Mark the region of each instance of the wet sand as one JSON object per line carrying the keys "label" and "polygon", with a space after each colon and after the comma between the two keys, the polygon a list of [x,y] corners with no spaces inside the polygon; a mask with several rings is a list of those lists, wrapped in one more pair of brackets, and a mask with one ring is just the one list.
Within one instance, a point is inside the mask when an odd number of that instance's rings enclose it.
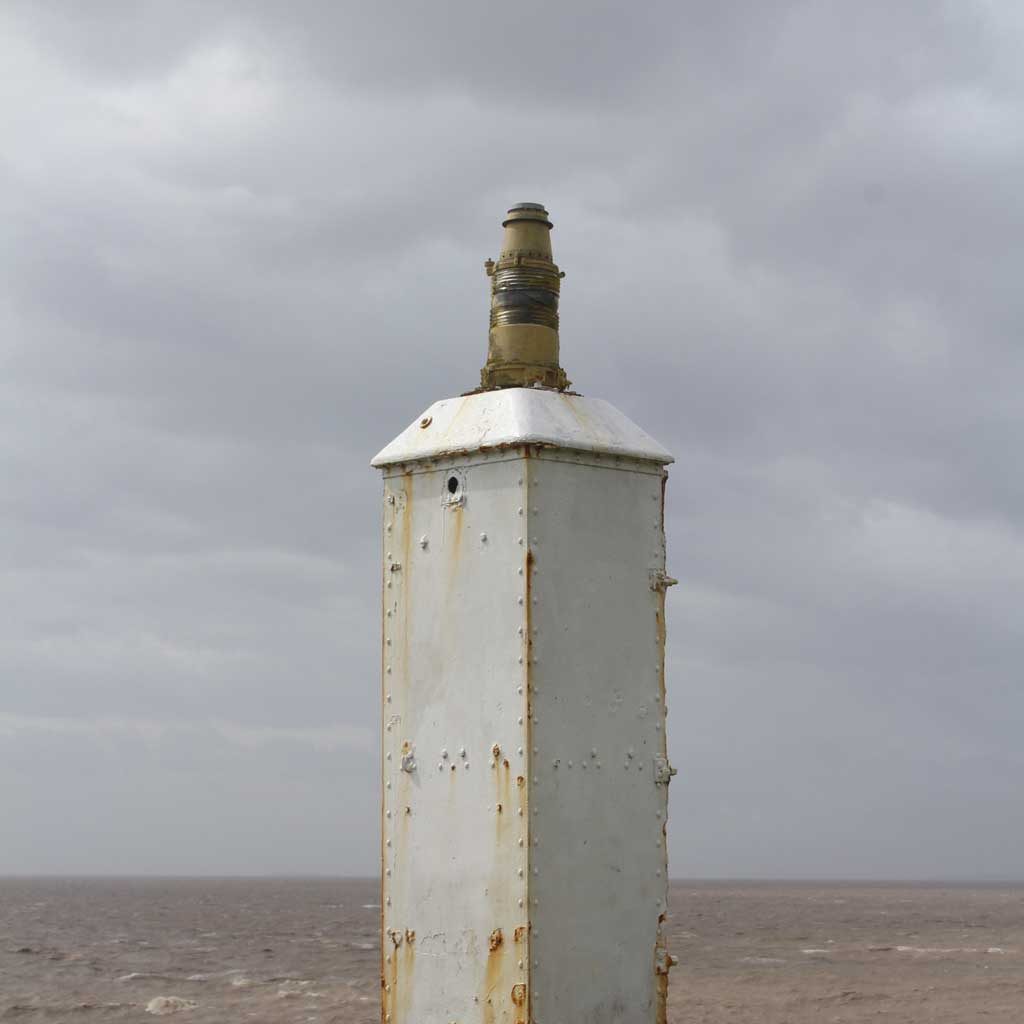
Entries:
{"label": "wet sand", "polygon": [[[151,1021],[147,1008],[167,1010],[173,1020],[198,1024],[320,1022],[327,1024],[360,1024],[378,1020],[378,890],[375,882],[343,880],[0,880],[0,1021]],[[672,972],[669,1019],[676,1024],[832,1024],[867,1021],[894,1023],[1024,1022],[1024,886],[848,885],[701,882],[672,884],[669,946],[681,962]]]}

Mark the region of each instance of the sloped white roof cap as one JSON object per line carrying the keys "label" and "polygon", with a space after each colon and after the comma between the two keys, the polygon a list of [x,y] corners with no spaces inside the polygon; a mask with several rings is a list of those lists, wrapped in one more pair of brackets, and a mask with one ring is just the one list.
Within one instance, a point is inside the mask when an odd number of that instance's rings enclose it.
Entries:
{"label": "sloped white roof cap", "polygon": [[603,400],[532,388],[507,388],[438,401],[371,460],[376,467],[517,445],[546,445],[565,449],[622,456],[666,464],[674,461],[672,455],[611,404]]}

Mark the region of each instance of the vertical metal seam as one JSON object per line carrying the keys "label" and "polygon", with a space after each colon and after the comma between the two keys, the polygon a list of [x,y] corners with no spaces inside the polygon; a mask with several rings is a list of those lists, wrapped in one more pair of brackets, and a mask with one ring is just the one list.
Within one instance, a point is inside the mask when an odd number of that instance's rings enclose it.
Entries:
{"label": "vertical metal seam", "polygon": [[522,494],[524,551],[524,622],[525,640],[523,647],[525,665],[524,680],[525,712],[524,787],[526,796],[524,809],[525,873],[524,897],[526,907],[525,930],[526,948],[526,1023],[533,1024],[533,995],[534,981],[531,897],[532,877],[532,823],[533,711],[533,643],[532,634],[533,616],[532,611],[534,558],[530,542],[531,535],[529,478],[530,464],[530,448],[524,445],[522,467]]}

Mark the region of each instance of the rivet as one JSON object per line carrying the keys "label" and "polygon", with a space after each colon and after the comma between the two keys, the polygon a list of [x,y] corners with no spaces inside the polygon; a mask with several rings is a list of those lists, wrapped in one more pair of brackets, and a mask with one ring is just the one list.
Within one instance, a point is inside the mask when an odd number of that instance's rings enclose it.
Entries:
{"label": "rivet", "polygon": [[518,817],[523,815],[523,809],[520,807],[517,812]]}
{"label": "rivet", "polygon": [[441,753],[442,759],[447,760],[449,756],[448,752],[446,748],[442,748]]}
{"label": "rivet", "polygon": [[386,551],[386,557],[387,559],[391,559],[392,558],[392,554],[389,550],[387,553]]}
{"label": "rivet", "polygon": [[519,878],[523,877],[524,873],[523,869],[519,868],[517,873]]}
{"label": "rivet", "polygon": [[627,757],[631,759],[633,758],[634,754],[634,750],[631,746],[627,751]]}
{"label": "rivet", "polygon": [[524,508],[520,507],[517,510],[517,514],[521,516],[523,513],[523,509]]}
{"label": "rivet", "polygon": [[573,767],[573,763],[572,760],[569,760],[568,763],[568,767],[571,768]]}
{"label": "rivet", "polygon": [[523,570],[521,566],[517,571],[518,575],[522,576],[523,574]]}
{"label": "rivet", "polygon": [[602,765],[600,762],[596,762],[595,768],[596,767],[597,769],[601,769]]}
{"label": "rivet", "polygon": [[470,766],[470,764],[467,760],[464,765],[464,770],[469,770]]}
{"label": "rivet", "polygon": [[389,877],[391,876],[392,872],[390,868],[387,868],[385,872],[386,876]]}
{"label": "rivet", "polygon": [[524,605],[524,598],[520,595],[517,599],[517,603],[520,605]]}
{"label": "rivet", "polygon": [[392,813],[389,809],[387,812],[386,810],[386,817],[390,819],[392,815]]}
{"label": "rivet", "polygon": [[391,702],[392,704],[392,698],[391,694],[387,694],[386,697],[386,703],[390,704]]}
{"label": "rivet", "polygon": [[586,770],[588,766],[586,761],[582,761],[580,767],[584,770]]}
{"label": "rivet", "polygon": [[534,867],[533,872],[534,876],[538,876],[539,874],[539,868]]}
{"label": "rivet", "polygon": [[390,839],[387,839],[386,841],[386,845],[387,847],[391,847],[392,843]]}
{"label": "rivet", "polygon": [[390,789],[391,787],[391,782],[389,781],[387,782],[386,783],[386,789]]}
{"label": "rivet", "polygon": [[518,542],[519,546],[523,544],[523,538],[521,537],[519,537],[517,542]]}
{"label": "rivet", "polygon": [[517,693],[518,695],[522,695],[523,691],[523,689],[520,685],[518,688],[517,686]]}
{"label": "rivet", "polygon": [[486,533],[482,533],[481,532],[480,537],[481,542],[485,543],[487,540],[487,535]]}
{"label": "rivet", "polygon": [[439,762],[437,766],[439,771],[443,771],[444,767],[443,763]]}
{"label": "rivet", "polygon": [[390,761],[392,759],[392,755],[390,751],[386,753],[386,760]]}
{"label": "rivet", "polygon": [[387,638],[386,639],[386,645],[390,647],[392,645],[392,641],[390,637],[389,637]]}
{"label": "rivet", "polygon": [[533,753],[536,754],[540,753],[539,752],[539,748],[535,747],[533,749]]}
{"label": "rivet", "polygon": [[523,754],[523,749],[522,747],[518,747],[517,750],[517,754],[520,756],[524,755]]}
{"label": "rivet", "polygon": [[493,770],[496,766],[496,762],[492,760],[490,761],[489,762],[489,767]]}
{"label": "rivet", "polygon": [[419,542],[421,549],[427,549],[429,541],[427,535],[422,535]]}
{"label": "rivet", "polygon": [[386,901],[386,905],[390,906],[392,901],[390,897],[387,897]]}
{"label": "rivet", "polygon": [[522,837],[520,837],[518,841],[518,846],[521,847],[524,845],[524,841]]}
{"label": "rivet", "polygon": [[385,988],[386,992],[390,993],[391,989],[391,987],[390,985],[386,985]]}
{"label": "rivet", "polygon": [[389,664],[386,669],[387,674],[391,674],[392,672],[392,668]]}
{"label": "rivet", "polygon": [[466,749],[465,747],[461,747],[459,751],[459,754],[460,758],[465,758],[467,755]]}
{"label": "rivet", "polygon": [[386,617],[390,618],[392,615],[392,611],[393,610],[389,609],[386,612]]}
{"label": "rivet", "polygon": [[524,903],[524,901],[521,897],[517,902],[519,907],[523,907]]}
{"label": "rivet", "polygon": [[523,726],[523,719],[524,718],[520,717],[517,720],[517,724],[521,726],[522,724]]}
{"label": "rivet", "polygon": [[522,969],[524,965],[523,961],[519,960],[517,965],[519,969]]}

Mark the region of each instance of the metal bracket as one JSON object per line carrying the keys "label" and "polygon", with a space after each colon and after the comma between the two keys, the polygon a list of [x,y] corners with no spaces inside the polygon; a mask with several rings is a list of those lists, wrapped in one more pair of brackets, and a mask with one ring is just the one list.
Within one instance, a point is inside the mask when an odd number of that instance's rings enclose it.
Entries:
{"label": "metal bracket", "polygon": [[650,586],[653,592],[664,592],[670,587],[678,584],[678,580],[666,574],[664,570],[659,569],[650,571]]}
{"label": "metal bracket", "polygon": [[662,755],[655,755],[654,759],[654,776],[655,784],[668,785],[672,777],[678,774],[677,769],[671,766],[666,756]]}
{"label": "metal bracket", "polygon": [[663,948],[658,948],[656,952],[655,963],[655,973],[661,975],[668,975],[670,969],[678,964],[678,958],[670,954]]}

